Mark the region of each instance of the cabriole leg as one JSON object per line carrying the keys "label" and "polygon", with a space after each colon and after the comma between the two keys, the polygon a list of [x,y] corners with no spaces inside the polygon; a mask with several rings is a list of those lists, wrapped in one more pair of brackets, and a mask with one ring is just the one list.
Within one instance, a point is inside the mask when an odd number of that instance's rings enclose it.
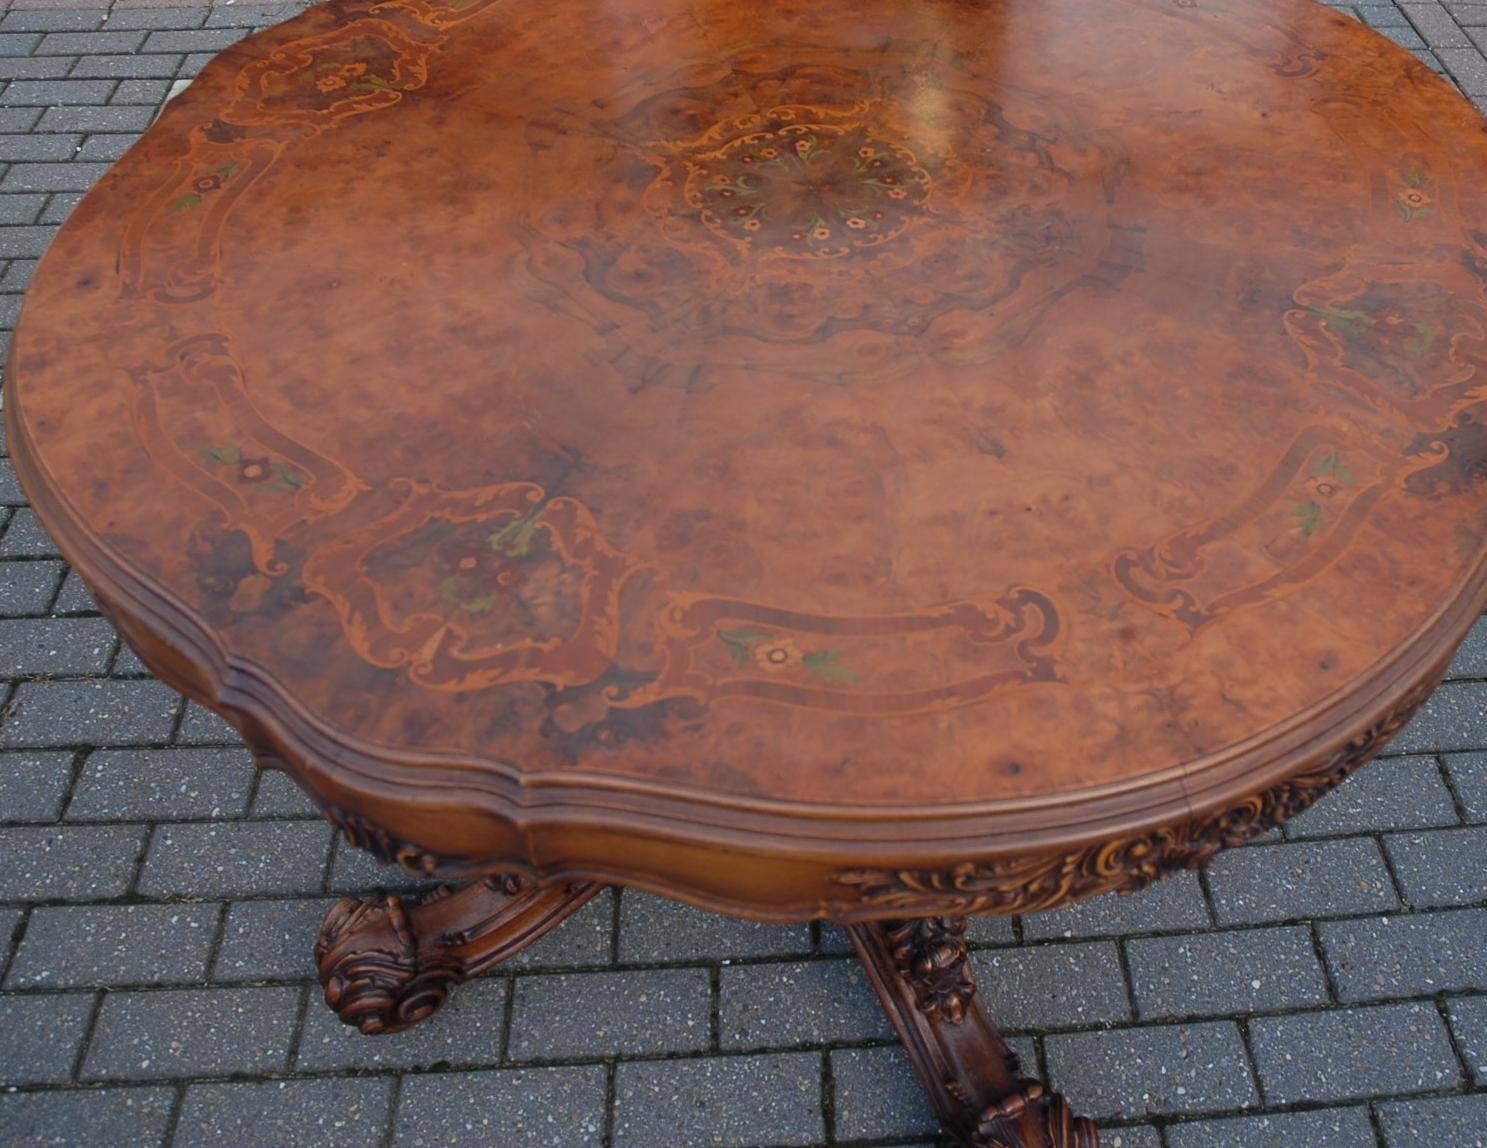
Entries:
{"label": "cabriole leg", "polygon": [[990,1018],[974,981],[965,940],[965,917],[866,922],[846,926],[860,958],[905,1047],[945,1131],[964,1148],[1098,1148],[1098,1135],[1091,1120],[1073,1116],[1065,1099],[1022,1073],[1019,1062]]}

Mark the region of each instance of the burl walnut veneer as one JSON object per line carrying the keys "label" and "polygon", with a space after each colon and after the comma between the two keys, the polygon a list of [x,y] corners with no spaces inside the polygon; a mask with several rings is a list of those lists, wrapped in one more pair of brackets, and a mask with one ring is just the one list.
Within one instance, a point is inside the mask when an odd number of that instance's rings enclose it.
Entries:
{"label": "burl walnut veneer", "polygon": [[238,44],[214,61],[77,208],[35,276],[6,371],[5,420],[33,506],[131,644],[160,677],[230,719],[264,764],[287,770],[354,841],[421,874],[471,879],[420,903],[392,896],[341,902],[316,945],[328,1001],[367,1033],[400,1028],[615,882],[758,918],[844,921],[951,1135],[962,1145],[1094,1145],[1094,1128],[1019,1070],[975,992],[963,935],[965,914],[1034,911],[1199,864],[1304,807],[1374,753],[1429,693],[1487,589],[1487,133],[1470,107],[1399,47],[1308,0],[690,0],[337,0]]}

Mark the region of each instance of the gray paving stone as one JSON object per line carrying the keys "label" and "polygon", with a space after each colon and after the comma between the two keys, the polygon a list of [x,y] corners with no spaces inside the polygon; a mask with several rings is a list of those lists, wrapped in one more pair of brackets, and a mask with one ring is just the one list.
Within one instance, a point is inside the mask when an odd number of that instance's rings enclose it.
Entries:
{"label": "gray paving stone", "polygon": [[503,967],[511,970],[562,967],[568,968],[606,966],[611,964],[613,951],[614,891],[608,890],[601,893],[559,927],[505,962]]}
{"label": "gray paving stone", "polygon": [[116,635],[108,622],[101,618],[38,619],[0,619],[0,676],[13,677],[36,675],[78,675],[101,674],[106,669],[116,641]]}
{"label": "gray paving stone", "polygon": [[604,1056],[628,1053],[696,1052],[709,1045],[709,983],[706,969],[664,969],[660,970],[532,975],[516,978],[510,1037],[510,1057],[517,1060],[532,1060]]}
{"label": "gray paving stone", "polygon": [[501,1060],[501,1034],[505,1017],[508,983],[503,977],[480,978],[451,989],[447,1002],[435,1015],[402,1032],[369,1036],[344,1023],[326,1006],[318,985],[311,987],[295,1068],[301,1070],[393,1068],[420,1069],[449,1065],[471,1067],[494,1065]]}
{"label": "gray paving stone", "polygon": [[1161,1139],[1156,1129],[1148,1125],[1124,1125],[1111,1127],[1107,1125],[1101,1128],[1101,1148],[1161,1148]]}
{"label": "gray paving stone", "polygon": [[77,134],[0,134],[0,162],[12,163],[19,162],[66,161],[72,158],[81,142]]}
{"label": "gray paving stone", "polygon": [[1445,0],[1445,6],[1455,19],[1464,27],[1487,26],[1487,4],[1479,0]]}
{"label": "gray paving stone", "polygon": [[1029,940],[1105,936],[1136,932],[1154,932],[1207,927],[1211,922],[1197,874],[1193,872],[1182,872],[1143,891],[1129,895],[1104,894],[1062,909],[1030,915],[1022,919],[1024,937]]}
{"label": "gray paving stone", "polygon": [[182,722],[176,738],[177,743],[185,745],[202,745],[206,744],[237,745],[243,744],[241,737],[234,728],[216,713],[193,702],[188,702]]}
{"label": "gray paving stone", "polygon": [[15,695],[14,708],[0,735],[0,744],[9,747],[48,747],[66,745],[124,745],[162,742],[169,736],[181,698],[156,681],[22,682]]}
{"label": "gray paving stone", "polygon": [[0,1065],[4,1066],[4,1082],[7,1087],[32,1084],[60,1084],[70,1079],[94,1004],[93,994],[33,994],[21,996],[0,995]]}
{"label": "gray paving stone", "polygon": [[1273,1113],[1170,1125],[1166,1130],[1167,1148],[1322,1148],[1373,1148],[1374,1134],[1367,1110],[1361,1107],[1348,1107],[1291,1113]]}
{"label": "gray paving stone", "polygon": [[23,910],[16,908],[0,909],[0,970],[4,970],[11,955],[21,919],[24,915]]}
{"label": "gray paving stone", "polygon": [[1380,33],[1401,46],[1411,50],[1427,48],[1427,43],[1415,29],[1407,25],[1390,25],[1377,28]]}
{"label": "gray paving stone", "polygon": [[77,1148],[82,1145],[148,1148],[164,1144],[167,1125],[175,1103],[175,1090],[165,1087],[115,1088],[0,1094],[0,1141],[12,1148]]}
{"label": "gray paving stone", "polygon": [[0,78],[9,79],[53,79],[67,77],[76,61],[74,57],[59,56],[43,57],[0,57]]}
{"label": "gray paving stone", "polygon": [[97,605],[88,589],[77,572],[69,570],[66,576],[53,608],[53,613],[68,615],[84,613],[98,613]]}
{"label": "gray paving stone", "polygon": [[38,907],[33,911],[5,982],[8,988],[63,988],[201,981],[205,973],[209,951],[216,935],[220,905],[90,905],[61,907]]}
{"label": "gray paving stone", "polygon": [[1075,1112],[1096,1118],[1129,1117],[1168,1113],[1224,1111],[1254,1106],[1259,1101],[1239,1031],[1232,1022],[1201,1023],[1055,1035],[1045,1038],[1044,1045],[1052,1086],[1065,1094]]}
{"label": "gray paving stone", "polygon": [[210,12],[205,23],[206,27],[262,27],[272,25],[288,18],[304,8],[304,4],[281,4],[236,4],[230,7],[214,7]]}
{"label": "gray paving stone", "polygon": [[233,44],[248,34],[248,29],[232,28],[214,28],[187,30],[160,30],[150,31],[142,49],[146,52],[166,52],[175,53],[216,52]]}
{"label": "gray paving stone", "polygon": [[[6,527],[4,537],[0,541],[0,558],[54,558],[58,556],[55,546],[40,524],[32,510],[25,508],[16,511]],[[54,233],[54,227],[9,227],[0,232],[0,258],[40,256]]]}
{"label": "gray paving stone", "polygon": [[201,26],[208,14],[208,9],[203,5],[192,6],[149,8],[115,8],[110,14],[108,25],[111,29],[186,29]]}
{"label": "gray paving stone", "polygon": [[1353,838],[1318,842],[1254,846],[1222,852],[1210,871],[1209,880],[1218,922],[1225,925],[1394,909],[1399,903],[1377,845],[1372,839]]}
{"label": "gray paving stone", "polygon": [[1487,1084],[1487,996],[1454,999],[1447,1004],[1450,1026],[1475,1083],[1479,1087]]}
{"label": "gray paving stone", "polygon": [[1387,835],[1384,841],[1406,902],[1416,908],[1471,904],[1487,900],[1487,826]]}
{"label": "gray paving stone", "polygon": [[[0,615],[9,616],[42,614],[46,611],[62,579],[63,565],[58,561],[0,562]],[[0,197],[0,204],[6,201]]]}
{"label": "gray paving stone", "polygon": [[1478,47],[1465,48],[1441,48],[1436,53],[1464,93],[1470,96],[1487,95],[1487,61]]}
{"label": "gray paving stone", "polygon": [[393,1143],[401,1148],[518,1148],[600,1148],[605,1118],[605,1069],[597,1065],[408,1076],[402,1081]]}
{"label": "gray paving stone", "polygon": [[977,979],[991,1013],[1001,1028],[1010,1031],[1084,1026],[1130,1019],[1132,1015],[1115,943],[1093,942],[978,951],[971,956]]}
{"label": "gray paving stone", "polygon": [[[156,109],[164,102],[169,92],[172,80],[157,78],[130,78],[121,81],[110,100],[110,105],[141,105]],[[173,67],[173,73],[179,71],[184,64]]]}
{"label": "gray paving stone", "polygon": [[125,1079],[168,1079],[256,1072],[281,1072],[286,1064],[301,989],[289,987],[243,987],[162,990],[146,992],[112,992],[104,997],[80,1077],[86,1080]]}
{"label": "gray paving stone", "polygon": [[[55,192],[51,194],[42,216],[41,222],[47,224],[59,224],[64,223],[83,196],[83,192]],[[64,584],[63,594],[68,593],[68,587]],[[59,594],[59,604],[62,599]]]}
{"label": "gray paving stone", "polygon": [[262,817],[319,816],[318,811],[302,789],[284,773],[273,769],[260,770],[258,787],[253,799],[252,810],[254,816]]}
{"label": "gray paving stone", "polygon": [[0,192],[86,191],[107,171],[109,165],[100,163],[84,163],[75,160],[64,163],[14,163],[0,182]]}
{"label": "gray paving stone", "polygon": [[149,670],[132,650],[125,644],[121,643],[115,660],[109,672],[111,677],[130,676],[149,676]]}
{"label": "gray paving stone", "polygon": [[119,896],[128,891],[145,835],[145,827],[137,825],[94,826],[23,827],[0,829],[0,900],[92,900]]}
{"label": "gray paving stone", "polygon": [[77,159],[81,161],[92,161],[113,162],[120,158],[134,142],[135,137],[127,134],[98,134],[89,137],[78,152]]}
{"label": "gray paving stone", "polygon": [[719,1039],[723,1048],[779,1047],[891,1037],[894,1033],[858,960],[848,959],[732,966],[720,970]]}
{"label": "gray paving stone", "polygon": [[724,1148],[751,1148],[756,1144],[815,1146],[824,1136],[819,1052],[748,1056],[621,1063],[615,1073],[614,1148],[647,1148],[676,1141],[680,1129],[689,1142]]}
{"label": "gray paving stone", "polygon": [[164,749],[102,750],[88,756],[78,777],[67,812],[68,820],[127,820],[237,817],[246,811],[256,768],[246,749]]}
{"label": "gray paving stone", "polygon": [[212,979],[219,982],[280,979],[310,980],[316,976],[312,953],[314,939],[335,898],[242,901],[230,905],[223,927],[221,943],[212,970]]}
{"label": "gray paving stone", "polygon": [[143,31],[109,29],[111,30],[81,32],[65,31],[50,32],[43,36],[32,55],[78,55],[134,52],[142,44],[147,33]]}
{"label": "gray paving stone", "polygon": [[57,819],[72,777],[73,753],[58,751],[0,753],[0,820],[20,822],[45,822]]}
{"label": "gray paving stone", "polygon": [[29,131],[36,125],[43,113],[43,109],[27,107],[0,107],[0,130],[9,131]]}
{"label": "gray paving stone", "polygon": [[1487,1148],[1487,1094],[1479,1093],[1473,1095],[1388,1102],[1378,1105],[1387,1148]]}
{"label": "gray paving stone", "polygon": [[620,896],[620,961],[644,963],[709,960],[809,954],[812,945],[808,925],[774,925],[742,920],[636,891],[626,891]]}
{"label": "gray paving stone", "polygon": [[147,896],[233,897],[256,894],[319,893],[332,840],[329,824],[307,821],[260,822],[190,823],[160,825],[154,835],[140,875],[139,890]]}
{"label": "gray paving stone", "polygon": [[1348,1002],[1433,995],[1437,993],[1472,989],[1487,990],[1487,910],[1477,909],[1399,915],[1322,923],[1318,927],[1340,998]]}
{"label": "gray paving stone", "polygon": [[1294,839],[1405,828],[1447,826],[1459,823],[1455,807],[1435,757],[1414,756],[1381,759],[1369,764],[1332,793],[1285,825],[1286,837]]}
{"label": "gray paving stone", "polygon": [[[1448,678],[1472,678],[1487,677],[1487,616],[1476,622],[1455,653],[1448,669]],[[1468,42],[1461,46],[1470,46]]]}
{"label": "gray paving stone", "polygon": [[1143,1019],[1239,1013],[1326,1003],[1328,996],[1327,983],[1307,928],[1292,926],[1127,941],[1126,950],[1139,1013]]}
{"label": "gray paving stone", "polygon": [[40,34],[26,34],[8,31],[0,32],[0,55],[7,57],[17,57],[29,55],[42,38]]}
{"label": "gray paving stone", "polygon": [[114,81],[105,80],[42,80],[38,81],[13,81],[0,95],[0,104],[49,107],[103,104],[112,93]]}
{"label": "gray paving stone", "polygon": [[1410,1003],[1252,1019],[1249,1030],[1257,1068],[1267,1101],[1272,1104],[1353,1100],[1376,1094],[1417,1092],[1449,1087],[1458,1082],[1460,1071],[1442,1020],[1432,1004]]}
{"label": "gray paving stone", "polygon": [[[838,1141],[873,1140],[894,1137],[934,1136],[938,1131],[937,1122],[905,1051],[896,1043],[885,1047],[835,1050],[829,1053],[834,1091],[835,1134]],[[1032,1039],[1015,1037],[1007,1041],[1023,1062],[1024,1071],[1036,1072],[1036,1057]]]}
{"label": "gray paving stone", "polygon": [[0,32],[20,31],[87,30],[98,27],[107,13],[101,8],[89,10],[63,11],[59,10],[41,10],[37,11],[13,10],[0,18]]}
{"label": "gray paving stone", "polygon": [[1464,810],[1468,823],[1487,823],[1487,753],[1449,755],[1444,760],[1454,788]]}
{"label": "gray paving stone", "polygon": [[1471,42],[1464,38],[1458,25],[1438,0],[1407,0],[1400,6],[1415,26],[1433,47],[1469,46]]}
{"label": "gray paving stone", "polygon": [[1416,716],[1391,743],[1391,750],[1397,753],[1473,749],[1487,744],[1487,682],[1446,682],[1428,699]]}
{"label": "gray paving stone", "polygon": [[[41,117],[38,125],[41,131],[75,132],[143,132],[153,117],[153,109],[141,107],[49,107]],[[89,81],[94,84],[106,81]]]}
{"label": "gray paving stone", "polygon": [[[69,74],[72,78],[173,78],[183,58],[178,55],[100,55],[83,57]],[[111,102],[118,103],[117,91]]]}
{"label": "gray paving stone", "polygon": [[358,1148],[381,1143],[391,1121],[393,1082],[387,1078],[340,1079],[330,1078],[190,1085],[186,1090],[172,1143],[173,1148],[216,1148],[225,1143],[282,1148]]}

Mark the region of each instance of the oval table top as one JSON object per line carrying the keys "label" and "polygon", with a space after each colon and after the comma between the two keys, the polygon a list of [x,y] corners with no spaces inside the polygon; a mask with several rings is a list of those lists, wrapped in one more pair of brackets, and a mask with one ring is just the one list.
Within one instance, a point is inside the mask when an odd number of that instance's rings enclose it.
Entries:
{"label": "oval table top", "polygon": [[1482,606],[1487,477],[1487,132],[1473,109],[1401,48],[1310,0],[966,0],[740,3],[735,0],[343,0],[244,41],[213,62],[76,209],[38,270],[13,347],[5,406],[23,479],[41,517],[153,670],[236,721],[263,758],[280,760],[344,825],[415,864],[453,871],[499,860],[554,873],[596,873],[758,913],[849,912],[862,868],[940,867],[1061,847],[1148,849],[1161,826],[1294,799],[1274,787],[1398,726]]}

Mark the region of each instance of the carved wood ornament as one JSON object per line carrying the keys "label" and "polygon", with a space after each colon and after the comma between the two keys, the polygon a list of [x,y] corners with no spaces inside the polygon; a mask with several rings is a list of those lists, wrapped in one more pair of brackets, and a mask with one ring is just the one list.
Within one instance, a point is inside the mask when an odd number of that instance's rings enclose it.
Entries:
{"label": "carved wood ornament", "polygon": [[342,901],[327,920],[316,955],[331,1005],[365,1032],[396,1031],[614,882],[760,918],[845,920],[947,1126],[964,1145],[1092,1145],[1092,1128],[1011,1064],[970,978],[961,917],[1040,910],[1200,864],[1305,807],[1372,755],[1420,703],[1487,599],[1487,135],[1461,97],[1393,42],[1308,0],[857,0],[331,0],[223,52],[80,203],[37,268],[4,372],[4,417],[17,473],[48,532],[152,671],[236,724],[263,761],[283,766],[351,840],[421,876],[474,882],[456,891]]}

